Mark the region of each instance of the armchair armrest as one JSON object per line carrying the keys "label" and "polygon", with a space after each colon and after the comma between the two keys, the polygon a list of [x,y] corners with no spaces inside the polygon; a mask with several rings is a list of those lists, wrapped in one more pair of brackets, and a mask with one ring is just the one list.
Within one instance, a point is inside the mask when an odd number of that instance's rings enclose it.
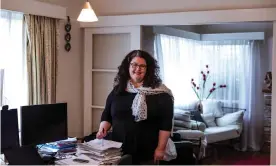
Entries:
{"label": "armchair armrest", "polygon": [[180,134],[182,141],[183,139],[186,140],[198,140],[202,138],[203,136],[204,138],[204,132],[197,130],[179,130],[176,132]]}

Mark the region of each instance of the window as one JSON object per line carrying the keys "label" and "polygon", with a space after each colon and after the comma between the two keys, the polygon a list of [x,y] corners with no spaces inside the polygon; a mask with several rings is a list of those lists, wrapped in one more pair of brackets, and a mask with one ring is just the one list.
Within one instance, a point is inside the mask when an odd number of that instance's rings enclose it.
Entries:
{"label": "window", "polygon": [[225,106],[237,107],[240,100],[244,99],[244,97],[246,82],[248,80],[247,75],[249,72],[252,55],[252,41],[245,40],[213,41],[199,41],[161,34],[157,34],[155,40],[155,47],[156,57],[159,63],[164,83],[171,89],[175,97],[175,106],[187,106],[193,102],[198,100],[191,87],[192,86],[191,81],[192,77],[202,90],[202,78],[201,71],[207,72],[206,65],[209,65],[208,69],[210,73],[204,92],[200,94],[206,97],[212,87],[214,82],[218,85],[227,85],[227,89],[217,89],[210,97],[210,99],[224,101]]}
{"label": "window", "polygon": [[1,10],[0,25],[1,25],[0,34],[0,85],[1,89],[0,94],[0,106],[5,105],[9,105],[10,108],[17,108],[22,105],[26,105],[28,96],[27,95],[27,79],[26,74],[27,76],[25,49],[25,30],[23,22],[23,14],[18,12],[14,12],[5,10]]}

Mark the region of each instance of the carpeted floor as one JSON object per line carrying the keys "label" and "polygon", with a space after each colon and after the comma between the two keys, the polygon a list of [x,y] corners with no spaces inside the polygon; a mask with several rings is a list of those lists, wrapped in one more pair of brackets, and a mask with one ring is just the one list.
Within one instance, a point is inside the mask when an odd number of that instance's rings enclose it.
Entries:
{"label": "carpeted floor", "polygon": [[270,165],[270,155],[269,153],[253,152],[240,152],[233,149],[225,148],[221,149],[217,149],[217,155],[218,153],[217,159],[212,158],[208,158],[202,161],[202,164],[207,165]]}

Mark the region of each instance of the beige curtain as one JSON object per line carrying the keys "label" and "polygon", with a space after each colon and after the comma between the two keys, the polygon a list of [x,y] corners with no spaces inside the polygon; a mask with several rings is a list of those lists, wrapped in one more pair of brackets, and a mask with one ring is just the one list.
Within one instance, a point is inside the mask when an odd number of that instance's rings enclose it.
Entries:
{"label": "beige curtain", "polygon": [[27,24],[28,35],[27,46],[27,63],[28,77],[29,99],[29,105],[40,104],[48,104],[56,102],[56,80],[57,62],[59,30],[59,20],[52,18],[45,17],[41,16],[29,15],[25,15],[25,21]]}

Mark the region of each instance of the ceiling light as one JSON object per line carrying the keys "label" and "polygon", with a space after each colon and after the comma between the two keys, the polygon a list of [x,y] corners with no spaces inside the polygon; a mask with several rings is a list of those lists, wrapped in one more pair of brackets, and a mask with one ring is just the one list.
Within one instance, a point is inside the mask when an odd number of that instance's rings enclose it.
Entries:
{"label": "ceiling light", "polygon": [[86,1],[88,2],[85,2],[84,6],[77,20],[77,21],[82,22],[94,22],[98,21],[98,19],[88,0]]}

